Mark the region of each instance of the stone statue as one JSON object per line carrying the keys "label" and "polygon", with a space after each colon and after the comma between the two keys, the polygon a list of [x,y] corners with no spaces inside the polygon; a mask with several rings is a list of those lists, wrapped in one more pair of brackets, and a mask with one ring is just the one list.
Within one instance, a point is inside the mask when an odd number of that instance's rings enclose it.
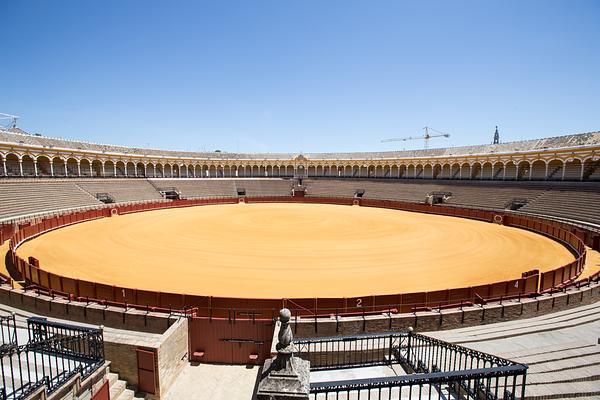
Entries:
{"label": "stone statue", "polygon": [[291,318],[291,313],[289,309],[285,308],[280,310],[280,315],[279,319],[280,323],[280,329],[278,335],[278,342],[275,348],[278,350],[286,348],[292,344],[293,340],[293,334],[289,325],[289,322]]}

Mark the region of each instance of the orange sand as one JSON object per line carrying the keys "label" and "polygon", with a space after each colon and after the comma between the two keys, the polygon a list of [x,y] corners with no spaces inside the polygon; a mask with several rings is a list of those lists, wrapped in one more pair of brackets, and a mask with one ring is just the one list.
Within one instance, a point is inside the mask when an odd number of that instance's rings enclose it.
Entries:
{"label": "orange sand", "polygon": [[545,271],[565,264],[574,259],[568,250],[553,240],[524,230],[464,219],[376,208],[307,204],[244,204],[206,206],[155,211],[114,217],[75,225],[45,234],[21,246],[18,251],[22,257],[33,255],[40,260],[42,268],[66,276],[109,284],[157,291],[232,297],[336,297],[421,291],[476,285],[520,277],[522,272],[536,268]]}

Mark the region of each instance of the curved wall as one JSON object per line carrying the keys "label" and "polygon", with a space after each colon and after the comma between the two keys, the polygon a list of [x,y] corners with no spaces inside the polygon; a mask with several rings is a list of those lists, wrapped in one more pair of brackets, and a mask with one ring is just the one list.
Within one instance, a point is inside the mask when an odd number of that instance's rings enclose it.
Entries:
{"label": "curved wall", "polygon": [[269,318],[281,307],[290,308],[295,315],[303,316],[376,313],[381,311],[400,312],[409,312],[431,308],[451,307],[485,302],[490,300],[525,296],[550,290],[573,281],[583,270],[586,251],[580,232],[572,233],[559,223],[542,219],[471,209],[408,203],[395,201],[343,198],[273,197],[245,197],[246,202],[288,202],[321,203],[348,205],[359,202],[361,206],[386,208],[418,212],[439,214],[499,223],[530,230],[553,238],[567,245],[576,255],[576,261],[541,274],[532,271],[517,279],[478,286],[426,292],[341,298],[251,299],[183,295],[112,286],[61,276],[45,271],[36,259],[23,260],[14,251],[22,242],[48,231],[67,225],[110,216],[114,212],[122,214],[172,207],[181,207],[239,202],[238,198],[203,199],[141,204],[108,208],[70,214],[36,221],[33,225],[25,226],[13,235],[10,241],[10,255],[15,266],[24,280],[40,289],[65,295],[72,299],[95,300],[105,304],[113,304],[141,308],[152,307],[166,311],[195,308],[197,316],[214,317],[233,317]]}

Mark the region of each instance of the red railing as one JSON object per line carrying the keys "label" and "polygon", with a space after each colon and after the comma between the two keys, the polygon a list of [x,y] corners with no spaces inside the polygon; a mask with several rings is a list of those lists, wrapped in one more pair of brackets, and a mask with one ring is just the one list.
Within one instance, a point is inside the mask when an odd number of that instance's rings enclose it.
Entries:
{"label": "red railing", "polygon": [[[447,289],[427,292],[336,298],[255,299],[205,296],[158,292],[109,285],[66,277],[43,270],[35,259],[23,260],[14,251],[21,243],[48,231],[72,224],[110,216],[113,208],[118,214],[124,214],[158,209],[204,205],[237,203],[239,198],[220,198],[216,199],[177,200],[169,202],[145,203],[78,212],[40,220],[30,225],[22,225],[10,239],[10,254],[13,263],[23,279],[36,290],[80,300],[100,302],[107,305],[144,309],[152,308],[156,311],[188,310],[194,307],[198,316],[221,318],[230,318],[233,311],[234,317],[265,318],[281,307],[290,308],[295,315],[304,316],[352,314],[370,312],[411,312],[417,310],[466,305],[491,299],[527,296],[561,287],[574,281],[583,270],[586,252],[580,233],[568,231],[561,223],[536,218],[465,208],[419,204],[385,200],[360,199],[361,206],[386,208],[468,218],[491,222],[500,221],[507,225],[530,230],[546,235],[562,242],[573,250],[577,257],[573,262],[550,271],[510,280],[471,287]],[[268,202],[294,202],[351,205],[355,199],[327,197],[248,197],[244,200],[249,203]]]}

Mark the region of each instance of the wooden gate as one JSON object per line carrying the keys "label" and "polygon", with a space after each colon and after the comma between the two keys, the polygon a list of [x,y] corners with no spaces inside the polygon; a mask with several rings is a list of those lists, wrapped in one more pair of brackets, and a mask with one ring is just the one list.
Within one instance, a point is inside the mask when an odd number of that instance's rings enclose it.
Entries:
{"label": "wooden gate", "polygon": [[138,387],[140,391],[150,394],[156,394],[156,366],[155,359],[156,359],[154,351],[152,351],[136,348],[137,354],[138,376]]}
{"label": "wooden gate", "polygon": [[190,361],[205,362],[212,362],[232,364],[258,364],[263,362],[270,354],[274,324],[271,319],[238,319],[194,317],[189,322],[189,349]]}
{"label": "wooden gate", "polygon": [[104,383],[92,397],[91,400],[110,400],[110,392],[109,381],[105,381]]}

